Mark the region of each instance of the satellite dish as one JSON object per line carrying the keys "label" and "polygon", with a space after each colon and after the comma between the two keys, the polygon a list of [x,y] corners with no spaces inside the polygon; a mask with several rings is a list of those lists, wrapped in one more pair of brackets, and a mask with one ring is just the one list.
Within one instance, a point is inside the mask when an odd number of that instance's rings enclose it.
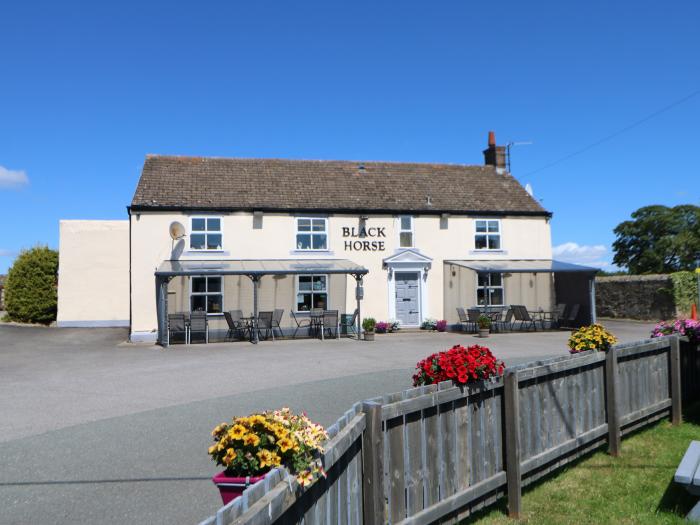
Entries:
{"label": "satellite dish", "polygon": [[171,223],[169,227],[169,231],[170,235],[173,240],[178,240],[186,236],[186,231],[184,225],[181,223],[176,221]]}

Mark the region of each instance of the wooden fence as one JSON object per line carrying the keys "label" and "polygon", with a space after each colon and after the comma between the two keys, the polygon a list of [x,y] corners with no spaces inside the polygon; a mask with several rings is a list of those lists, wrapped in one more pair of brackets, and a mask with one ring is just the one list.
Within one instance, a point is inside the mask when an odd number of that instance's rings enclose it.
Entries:
{"label": "wooden fence", "polygon": [[458,387],[450,382],[416,388],[359,402],[329,429],[330,436],[322,460],[328,475],[304,491],[284,470],[275,470],[201,525],[256,524],[404,524],[455,523],[507,494],[509,515],[519,515],[521,488],[607,442],[611,455],[619,454],[621,436],[670,414],[674,423],[681,422],[681,397],[687,402],[700,399],[700,350],[686,343],[681,351],[678,337],[666,337],[617,346],[608,354],[591,352],[507,368],[503,377],[476,386]]}

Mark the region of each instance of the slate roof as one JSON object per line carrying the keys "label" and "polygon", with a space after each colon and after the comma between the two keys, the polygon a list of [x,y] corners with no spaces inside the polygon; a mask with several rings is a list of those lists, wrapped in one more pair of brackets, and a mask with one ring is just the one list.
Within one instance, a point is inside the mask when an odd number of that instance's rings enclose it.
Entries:
{"label": "slate roof", "polygon": [[414,212],[421,213],[550,215],[509,173],[499,173],[491,166],[381,162],[219,158],[148,155],[131,206],[132,210],[290,211],[309,212]]}

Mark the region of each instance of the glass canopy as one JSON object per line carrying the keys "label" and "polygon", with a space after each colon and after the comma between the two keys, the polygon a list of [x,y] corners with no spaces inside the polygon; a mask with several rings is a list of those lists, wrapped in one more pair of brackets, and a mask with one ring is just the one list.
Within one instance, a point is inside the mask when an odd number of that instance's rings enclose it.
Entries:
{"label": "glass canopy", "polygon": [[369,273],[366,268],[351,261],[343,259],[262,259],[260,260],[174,260],[163,261],[154,274],[159,277],[166,277],[190,275],[205,275],[209,274],[220,275],[287,275],[294,274],[298,275],[323,273],[328,274],[342,274],[363,275]]}
{"label": "glass canopy", "polygon": [[596,273],[599,269],[555,260],[499,260],[495,261],[479,260],[446,260],[445,264],[451,264],[471,269],[480,272],[509,273]]}

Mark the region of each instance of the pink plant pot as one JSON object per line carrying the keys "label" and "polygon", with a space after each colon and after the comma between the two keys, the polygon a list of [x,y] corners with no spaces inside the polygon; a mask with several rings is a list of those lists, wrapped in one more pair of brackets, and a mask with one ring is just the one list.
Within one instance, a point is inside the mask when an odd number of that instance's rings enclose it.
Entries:
{"label": "pink plant pot", "polygon": [[237,477],[227,476],[224,470],[212,477],[212,480],[219,490],[224,505],[239,497],[247,487],[252,485],[263,479],[264,475],[259,476]]}

